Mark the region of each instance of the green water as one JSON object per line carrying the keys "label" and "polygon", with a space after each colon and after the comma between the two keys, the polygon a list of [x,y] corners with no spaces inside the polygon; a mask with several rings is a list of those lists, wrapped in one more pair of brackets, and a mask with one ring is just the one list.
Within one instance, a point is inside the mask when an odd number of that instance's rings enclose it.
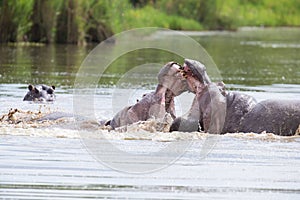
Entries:
{"label": "green water", "polygon": [[201,37],[197,39],[207,50],[213,58],[220,70],[225,82],[234,84],[255,85],[263,85],[283,83],[284,84],[300,84],[300,73],[299,69],[300,63],[300,29],[288,28],[283,29],[260,29],[246,30],[235,33],[231,33],[222,35],[218,35],[210,37]]}
{"label": "green water", "polygon": [[[224,82],[228,84],[238,84],[247,86],[281,84],[299,84],[300,48],[300,28],[287,28],[253,29],[249,28],[234,32],[188,32],[186,33],[202,45],[213,59],[221,73]],[[19,83],[24,84],[31,83],[36,84],[41,83],[52,84],[72,87],[78,70],[82,62],[95,45],[84,46],[64,45],[18,45],[12,44],[6,45],[2,44],[0,47],[0,83]],[[182,63],[184,59],[179,56],[172,53],[155,49],[143,49],[128,53],[122,56],[118,57],[106,71],[104,76],[100,79],[100,84],[109,85],[115,84],[119,76],[136,66],[148,63],[159,63],[162,65],[167,62],[173,60]],[[146,77],[155,77],[159,67],[154,67],[153,71],[147,72]],[[143,77],[138,81],[143,83]]]}

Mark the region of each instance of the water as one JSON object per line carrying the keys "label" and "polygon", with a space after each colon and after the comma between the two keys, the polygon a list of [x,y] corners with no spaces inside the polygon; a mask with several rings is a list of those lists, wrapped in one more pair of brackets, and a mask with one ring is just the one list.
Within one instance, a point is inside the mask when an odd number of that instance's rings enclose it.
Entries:
{"label": "water", "polygon": [[[197,154],[200,141],[196,141],[186,154],[174,163],[166,168],[153,173],[140,175],[121,173],[110,169],[96,162],[85,150],[78,139],[64,138],[52,138],[20,136],[19,137],[7,135],[1,137],[1,186],[0,193],[3,198],[20,199],[84,199],[91,198],[124,199],[239,199],[298,199],[300,194],[299,185],[299,138],[287,140],[277,139],[272,140],[268,137],[261,139],[251,136],[234,136],[226,135],[221,137],[214,149],[205,160],[197,160]],[[148,141],[141,144],[148,146],[154,142]],[[133,145],[127,141],[121,141],[128,145]],[[138,140],[134,143],[142,143]]]}
{"label": "water", "polygon": [[[199,133],[169,133],[145,131],[136,126],[127,133],[110,132],[97,128],[94,123],[84,124],[88,137],[98,137],[96,141],[103,145],[108,141],[128,154],[133,160],[120,158],[117,151],[109,149],[102,155],[108,155],[106,163],[97,162],[96,158],[88,153],[80,134],[74,127],[73,121],[61,121],[53,124],[20,123],[16,124],[0,123],[0,199],[89,199],[93,198],[108,199],[300,199],[300,136],[282,137],[271,134],[228,134],[217,136],[211,141],[209,134]],[[203,45],[215,61],[228,88],[252,95],[259,100],[270,98],[287,99],[300,99],[299,75],[300,62],[299,53],[300,29],[287,28],[283,29],[244,29],[238,32],[186,32]],[[33,46],[12,46],[0,45],[0,115],[7,114],[10,108],[45,113],[52,111],[73,112],[73,84],[80,65],[87,54],[92,50],[93,46],[81,47],[65,45]],[[182,63],[182,58],[167,52],[158,52],[151,49],[136,51],[121,57],[106,71],[95,92],[95,112],[98,120],[112,117],[116,109],[112,104],[112,97],[117,88],[113,86],[119,81],[123,74],[134,66],[146,63],[165,63],[172,60]],[[132,85],[123,85],[120,89],[131,94],[131,98],[123,104],[131,104],[144,93],[154,89],[159,66],[146,68],[132,77]],[[57,86],[57,102],[44,105],[22,101],[28,83],[43,83]],[[134,171],[137,166],[141,169],[156,165],[160,167],[151,172],[138,174],[124,172],[110,168],[107,163],[112,160],[119,166],[133,166],[130,170]],[[186,94],[185,98],[178,98],[176,108],[178,115],[185,113],[194,95]],[[182,148],[186,152],[177,159],[178,148],[173,148],[163,152],[158,151],[173,144]],[[208,155],[202,151],[205,144],[211,147]],[[176,159],[169,163],[163,162],[173,157]],[[164,37],[164,33],[159,33],[158,37]]]}

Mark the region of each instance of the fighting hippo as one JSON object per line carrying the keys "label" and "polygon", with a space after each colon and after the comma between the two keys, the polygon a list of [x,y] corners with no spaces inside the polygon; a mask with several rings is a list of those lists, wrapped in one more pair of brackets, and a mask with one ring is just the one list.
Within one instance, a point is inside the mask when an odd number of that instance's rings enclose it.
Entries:
{"label": "fighting hippo", "polygon": [[196,95],[189,111],[186,116],[175,119],[169,131],[197,131],[202,130],[217,134],[231,132],[237,132],[239,129],[238,123],[244,115],[250,111],[256,104],[256,100],[252,97],[248,95],[236,92],[226,92],[224,83],[212,83],[206,72],[206,67],[200,62],[193,60],[185,59],[184,64],[184,71],[190,91]]}
{"label": "fighting hippo", "polygon": [[[171,127],[171,131],[177,129],[178,127],[185,127],[189,124],[194,125],[196,120],[199,123],[202,130],[212,133],[223,133],[246,132],[251,132],[260,133],[264,131],[280,135],[289,136],[294,135],[300,123],[300,100],[294,100],[289,101],[279,100],[267,100],[257,103],[255,99],[251,96],[236,92],[222,92],[216,83],[212,83],[207,76],[205,66],[199,62],[190,60],[185,60],[184,70],[190,90],[196,94],[192,107],[187,116],[187,118],[182,120],[179,118],[174,121]],[[185,125],[181,126],[180,122],[184,123]]]}
{"label": "fighting hippo", "polygon": [[278,135],[287,136],[291,136],[295,134],[300,124],[300,100],[265,100],[258,103],[250,112],[245,115],[241,121],[240,130],[238,131],[245,132],[253,132],[260,133],[264,131]]}
{"label": "fighting hippo", "polygon": [[39,85],[34,85],[36,86],[30,85],[29,84],[28,89],[29,90],[23,99],[23,101],[54,101],[55,99],[55,93],[54,95],[55,86]]}
{"label": "fighting hippo", "polygon": [[181,66],[174,62],[169,62],[161,69],[158,75],[158,84],[155,91],[147,94],[143,96],[143,98],[134,105],[126,107],[117,113],[106,125],[110,125],[113,129],[122,126],[134,123],[140,121],[144,121],[152,117],[159,118],[163,117],[166,113],[170,113],[173,119],[175,119],[175,114],[174,97],[179,95],[184,92],[188,90],[187,84],[185,79],[180,72]]}

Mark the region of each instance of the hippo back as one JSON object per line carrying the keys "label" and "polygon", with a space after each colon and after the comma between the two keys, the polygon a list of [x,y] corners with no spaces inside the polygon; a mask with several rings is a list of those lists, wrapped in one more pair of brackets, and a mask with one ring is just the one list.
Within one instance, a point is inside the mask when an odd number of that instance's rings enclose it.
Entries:
{"label": "hippo back", "polygon": [[244,116],[254,108],[257,103],[257,102],[253,97],[246,94],[241,93],[237,92],[228,92],[226,95],[226,101],[227,105],[225,123],[223,128],[222,133],[231,133],[238,132],[240,128],[240,123]]}
{"label": "hippo back", "polygon": [[294,135],[300,123],[300,101],[294,100],[285,100],[287,101],[279,100],[266,100],[258,103],[244,118],[242,124],[241,132],[251,132],[260,133],[264,131],[269,133],[273,133],[277,135],[288,136]]}

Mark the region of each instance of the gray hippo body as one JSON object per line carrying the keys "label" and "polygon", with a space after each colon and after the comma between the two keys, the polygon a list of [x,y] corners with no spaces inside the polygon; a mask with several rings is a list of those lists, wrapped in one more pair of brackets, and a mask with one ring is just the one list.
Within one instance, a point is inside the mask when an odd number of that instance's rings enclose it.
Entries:
{"label": "gray hippo body", "polygon": [[237,92],[228,92],[225,94],[226,100],[226,114],[224,126],[222,132],[223,133],[230,133],[239,132],[240,126],[237,124],[240,124],[244,116],[248,113],[256,106],[257,102],[253,97],[246,94],[241,93]]}
{"label": "gray hippo body", "polygon": [[147,94],[140,100],[134,105],[125,107],[114,116],[112,120],[108,121],[105,125],[110,125],[114,129],[118,127],[134,123],[140,121],[145,121],[151,117],[162,118],[167,112],[171,115],[173,119],[176,117],[175,112],[174,97],[179,95],[184,92],[188,90],[187,86],[186,81],[182,76],[180,72],[180,67],[177,63],[169,62],[161,69],[158,75],[158,81],[159,83],[155,91]]}
{"label": "gray hippo body", "polygon": [[190,91],[196,94],[193,102],[191,108],[185,116],[176,118],[171,126],[170,131],[182,131],[187,132],[200,130],[218,134],[228,132],[236,132],[238,128],[236,125],[244,115],[250,111],[256,105],[256,100],[251,96],[235,92],[226,92],[224,83],[212,83],[206,72],[206,68],[202,63],[193,60],[185,59],[184,66],[185,75]]}
{"label": "gray hippo body", "polygon": [[222,93],[220,86],[215,83],[210,83],[207,85],[201,85],[201,87],[198,87],[196,95],[192,104],[191,108],[188,113],[185,117],[176,118],[171,126],[170,131],[175,131],[175,130],[187,132],[200,130],[216,134],[221,134],[231,132],[239,132],[239,125],[244,116],[254,108],[256,104],[256,100],[250,96],[236,92],[232,92]]}
{"label": "gray hippo body", "polygon": [[[189,112],[186,117],[175,119],[169,131],[179,130],[184,131],[195,131],[200,129],[207,132],[219,134],[241,132],[251,132],[260,133],[264,131],[280,135],[289,136],[294,135],[300,123],[300,101],[295,100],[291,101],[277,100],[268,100],[257,103],[255,99],[248,95],[236,92],[226,92],[222,94],[222,92],[218,86],[205,77],[207,76],[205,66],[196,61],[192,61],[188,60],[185,64],[185,71],[189,70],[193,72],[197,71],[202,73],[194,73],[186,74],[188,83],[190,90],[196,94],[196,96]],[[189,129],[184,130],[185,127],[189,127]]]}
{"label": "gray hippo body", "polygon": [[140,121],[145,121],[150,118],[153,117],[160,118],[165,112],[165,107],[163,103],[162,102],[163,98],[163,94],[157,92],[152,92],[147,94],[144,97],[134,105],[130,106],[128,106],[124,108],[116,114],[110,122],[110,127],[114,128]]}
{"label": "gray hippo body", "polygon": [[37,101],[41,102],[48,101],[54,101],[55,99],[55,93],[54,95],[55,86],[40,85],[36,85],[34,86],[29,84],[28,89],[29,90],[25,96],[24,95],[23,101]]}
{"label": "gray hippo body", "polygon": [[264,131],[269,133],[273,133],[277,135],[288,136],[294,135],[300,123],[300,101],[294,100],[266,100],[258,103],[250,112],[246,114],[242,120],[239,132],[251,132],[260,133]]}

